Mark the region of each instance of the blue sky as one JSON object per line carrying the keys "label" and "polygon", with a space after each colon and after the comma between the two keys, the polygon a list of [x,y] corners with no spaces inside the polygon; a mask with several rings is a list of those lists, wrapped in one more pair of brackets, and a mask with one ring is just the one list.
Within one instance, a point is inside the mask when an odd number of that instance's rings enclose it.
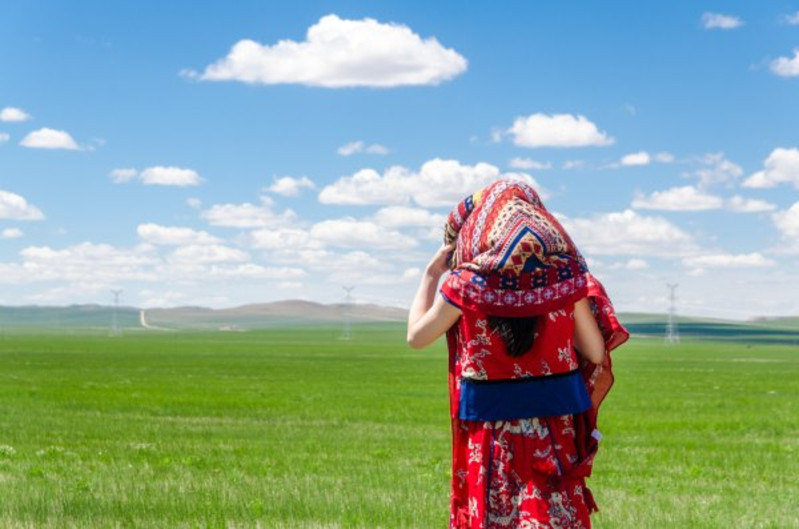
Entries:
{"label": "blue sky", "polygon": [[110,303],[110,288],[124,288],[123,303],[145,307],[196,304],[220,307],[290,298],[341,301],[345,284],[354,284],[358,301],[408,306],[425,262],[439,243],[443,216],[463,196],[498,177],[511,176],[534,183],[571,232],[622,311],[664,311],[667,282],[678,282],[679,312],[731,318],[798,314],[799,238],[799,2],[604,3],[506,2],[467,6],[452,2],[334,2],[138,3],[10,1],[0,10],[0,304]]}

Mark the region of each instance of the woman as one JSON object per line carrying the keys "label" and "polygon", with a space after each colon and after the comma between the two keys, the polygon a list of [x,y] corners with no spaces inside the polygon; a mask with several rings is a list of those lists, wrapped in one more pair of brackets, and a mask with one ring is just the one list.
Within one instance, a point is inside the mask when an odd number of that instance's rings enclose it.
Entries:
{"label": "woman", "polygon": [[[408,317],[408,343],[414,348],[424,347],[447,332],[453,447],[450,529],[590,528],[589,513],[598,510],[584,479],[589,476],[600,435],[596,428],[597,409],[612,383],[609,352],[630,337],[618,321],[602,286],[588,271],[584,260],[559,222],[546,209],[530,185],[502,179],[462,201],[451,212],[445,227],[445,241],[427,266]],[[440,296],[435,296],[439,280],[446,270],[452,270],[441,286]]]}

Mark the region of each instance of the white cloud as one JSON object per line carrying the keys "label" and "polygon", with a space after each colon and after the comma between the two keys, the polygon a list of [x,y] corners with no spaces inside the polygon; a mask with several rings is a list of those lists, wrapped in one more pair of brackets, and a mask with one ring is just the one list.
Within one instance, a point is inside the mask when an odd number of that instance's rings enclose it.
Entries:
{"label": "white cloud", "polygon": [[682,259],[682,264],[687,267],[696,269],[717,268],[739,268],[770,267],[776,264],[773,260],[766,258],[761,253],[750,253],[746,254],[719,254],[705,255],[693,257],[686,257]]}
{"label": "white cloud", "polygon": [[0,233],[0,239],[10,239],[19,238],[23,236],[23,232],[17,228],[4,228]]}
{"label": "white cloud", "polygon": [[138,175],[144,185],[157,185],[182,187],[199,185],[201,180],[199,174],[194,170],[171,166],[167,167],[161,166],[154,166],[144,170]]}
{"label": "white cloud", "polygon": [[169,261],[177,261],[191,264],[206,263],[235,262],[249,261],[249,255],[245,252],[240,250],[217,244],[187,244],[189,245],[177,247],[169,257]]}
{"label": "white cloud", "polygon": [[639,258],[632,258],[623,264],[623,268],[630,270],[640,270],[645,269],[649,267],[647,261]]}
{"label": "white cloud", "polygon": [[529,158],[515,157],[509,161],[509,166],[512,168],[526,170],[547,170],[552,168],[552,162],[540,162]]}
{"label": "white cloud", "polygon": [[248,233],[244,238],[245,242],[254,248],[258,249],[276,251],[297,252],[301,250],[316,249],[322,248],[323,244],[319,241],[312,239],[308,230],[296,227],[280,227],[278,226],[254,230]]}
{"label": "white cloud", "polygon": [[193,209],[199,209],[202,205],[202,200],[196,197],[191,197],[186,199],[186,201],[187,205]]}
{"label": "white cloud", "polygon": [[651,157],[648,153],[644,151],[640,151],[640,152],[628,154],[622,157],[620,161],[622,166],[636,166],[649,165],[651,162]]}
{"label": "white cloud", "polygon": [[264,45],[249,39],[240,40],[231,49],[227,56],[206,67],[202,73],[186,70],[181,73],[191,78],[212,81],[239,81],[252,84],[298,84],[331,88],[362,86],[389,87],[408,85],[436,85],[463,73],[467,67],[467,60],[451,48],[444,48],[434,37],[423,39],[406,26],[392,23],[381,23],[373,19],[347,20],[332,14],[323,17],[308,29],[305,42],[282,40],[273,45]]}
{"label": "white cloud", "polygon": [[274,227],[287,224],[296,219],[296,215],[292,210],[288,209],[279,214],[272,209],[273,201],[267,197],[261,197],[261,206],[249,203],[237,204],[217,204],[202,212],[200,216],[212,225],[217,226],[243,228]]}
{"label": "white cloud", "polygon": [[421,269],[417,267],[412,267],[404,270],[402,274],[402,279],[415,279],[421,276]]}
{"label": "white cloud", "polygon": [[139,236],[143,241],[158,245],[188,245],[193,244],[197,245],[212,244],[218,244],[220,240],[206,232],[184,227],[167,227],[151,223],[141,224],[137,227],[137,232]]}
{"label": "white cloud", "polygon": [[604,255],[631,255],[674,257],[695,251],[696,245],[691,235],[663,218],[643,216],[628,208],[624,211],[597,215],[587,218],[562,219],[562,223],[572,236],[579,248],[587,254]]}
{"label": "white cloud", "polygon": [[514,137],[514,145],[533,148],[544,147],[569,147],[592,146],[604,146],[613,144],[615,140],[604,132],[600,132],[595,124],[582,115],[575,116],[571,114],[551,114],[538,113],[525,117],[518,117],[512,126],[507,132]]}
{"label": "white cloud", "polygon": [[794,242],[796,247],[799,248],[799,200],[786,210],[774,214],[773,217],[775,224],[781,233],[784,239]]}
{"label": "white cloud", "polygon": [[781,19],[785,24],[792,25],[799,25],[799,11],[791,14],[782,15]]}
{"label": "white cloud", "polygon": [[30,282],[38,281],[61,280],[76,282],[91,282],[102,286],[118,280],[127,279],[154,281],[164,279],[149,268],[160,261],[152,246],[140,245],[130,249],[117,248],[110,245],[85,242],[60,249],[54,249],[48,246],[33,246],[24,248],[19,254],[24,258],[24,262],[14,269],[11,279]]}
{"label": "white cloud", "polygon": [[373,220],[382,226],[393,228],[406,227],[433,227],[443,231],[443,226],[447,216],[443,214],[435,214],[421,208],[415,208],[403,206],[389,206],[380,209],[373,215]]}
{"label": "white cloud", "polygon": [[684,186],[672,188],[662,191],[656,191],[647,196],[641,195],[637,195],[634,199],[631,206],[636,209],[650,209],[674,211],[697,211],[722,208],[723,204],[722,198],[705,193],[692,186]]}
{"label": "white cloud", "polygon": [[131,168],[118,168],[113,170],[108,174],[113,182],[118,184],[127,182],[133,179],[138,175],[138,170]]}
{"label": "white cloud", "polygon": [[751,199],[736,195],[726,200],[726,206],[729,210],[740,213],[751,213],[771,211],[775,210],[777,207],[776,205],[763,200],[755,199]]}
{"label": "white cloud", "polygon": [[212,266],[209,270],[208,274],[213,277],[239,278],[252,279],[273,279],[296,278],[303,277],[308,274],[302,269],[290,267],[273,267],[250,263],[246,263],[231,267]]}
{"label": "white cloud", "polygon": [[14,107],[4,107],[0,112],[0,122],[21,122],[30,120],[31,116],[21,109]]}
{"label": "white cloud", "polygon": [[315,223],[311,228],[310,233],[313,238],[325,244],[342,247],[363,247],[395,249],[412,247],[418,244],[415,240],[395,230],[388,229],[374,222],[348,218],[330,219]]}
{"label": "white cloud", "polygon": [[799,47],[792,50],[794,54],[793,58],[785,57],[780,57],[774,60],[770,64],[770,69],[775,74],[782,77],[794,77],[799,76]]}
{"label": "white cloud", "polygon": [[586,162],[583,160],[567,160],[562,164],[562,169],[565,170],[580,169],[586,167]]}
{"label": "white cloud", "polygon": [[363,140],[357,140],[343,145],[337,149],[337,153],[342,156],[349,156],[358,153],[364,152],[370,154],[387,155],[390,151],[388,148],[380,144],[373,144],[367,145]]}
{"label": "white cloud", "polygon": [[746,179],[742,184],[743,187],[754,188],[769,188],[784,183],[791,184],[794,188],[799,189],[799,149],[795,148],[776,148],[770,154],[764,162],[764,169],[753,174]]}
{"label": "white cloud", "polygon": [[743,169],[738,165],[725,158],[722,152],[705,154],[698,162],[702,167],[690,173],[684,175],[690,177],[695,177],[699,179],[699,187],[703,189],[712,185],[721,184],[731,185],[735,181],[743,174]]}
{"label": "white cloud", "polygon": [[49,128],[42,128],[29,133],[21,140],[20,145],[30,148],[54,149],[77,150],[81,149],[68,132]]}
{"label": "white cloud", "polygon": [[10,134],[2,132],[0,132],[0,143],[4,143],[9,141],[10,139]]}
{"label": "white cloud", "polygon": [[707,12],[702,15],[702,22],[705,29],[734,29],[743,26],[743,20],[736,16]]}
{"label": "white cloud", "polygon": [[503,173],[495,166],[485,163],[479,163],[473,166],[464,165],[456,160],[443,160],[437,158],[424,163],[418,172],[413,172],[403,166],[392,166],[381,175],[373,169],[362,169],[351,176],[343,177],[322,189],[319,195],[319,202],[327,204],[362,205],[372,204],[391,205],[407,204],[412,200],[423,207],[451,207],[468,195],[501,178],[511,178],[526,182],[534,187],[545,198],[546,194],[532,177],[524,173]]}
{"label": "white cloud", "polygon": [[44,215],[38,208],[31,204],[29,204],[25,198],[17,194],[8,191],[0,190],[0,219],[25,220],[39,220],[44,219]]}
{"label": "white cloud", "polygon": [[668,152],[659,152],[655,154],[655,159],[657,162],[664,163],[672,163],[675,159],[674,155]]}
{"label": "white cloud", "polygon": [[278,178],[274,178],[272,185],[271,185],[265,189],[266,191],[289,197],[294,197],[299,195],[302,188],[312,189],[316,188],[314,182],[305,176],[297,178],[286,176]]}

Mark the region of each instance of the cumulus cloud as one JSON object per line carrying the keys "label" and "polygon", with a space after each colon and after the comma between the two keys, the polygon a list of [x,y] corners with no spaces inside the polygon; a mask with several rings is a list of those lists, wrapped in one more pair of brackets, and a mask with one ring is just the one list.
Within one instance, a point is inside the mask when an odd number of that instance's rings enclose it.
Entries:
{"label": "cumulus cloud", "polygon": [[700,168],[688,173],[683,176],[698,178],[699,182],[698,184],[700,189],[704,189],[710,186],[718,184],[725,184],[730,185],[736,181],[743,173],[743,169],[738,165],[726,158],[722,152],[705,154],[699,161]]}
{"label": "cumulus cloud", "polygon": [[562,164],[562,169],[565,170],[581,169],[586,166],[586,162],[583,160],[567,160]]}
{"label": "cumulus cloud", "polygon": [[302,188],[314,189],[315,185],[313,181],[306,177],[302,177],[296,178],[288,176],[278,178],[274,178],[272,185],[266,188],[265,191],[289,197],[293,197],[298,196]]}
{"label": "cumulus cloud", "polygon": [[27,202],[25,198],[17,194],[8,191],[0,190],[0,219],[21,220],[40,220],[44,219],[43,213],[35,206]]}
{"label": "cumulus cloud", "polygon": [[773,221],[785,240],[792,243],[796,249],[799,249],[799,200],[786,210],[773,214]]}
{"label": "cumulus cloud", "polygon": [[518,146],[534,148],[543,147],[569,147],[592,146],[604,146],[613,144],[616,140],[603,131],[599,131],[597,126],[582,115],[536,113],[526,117],[518,117],[507,133],[513,136],[513,143]]}
{"label": "cumulus cloud", "polygon": [[401,166],[393,166],[386,170],[382,175],[373,169],[363,169],[350,176],[343,177],[322,189],[319,195],[319,202],[327,204],[360,205],[378,204],[383,205],[406,205],[413,201],[422,207],[450,207],[475,191],[501,178],[510,178],[526,182],[534,187],[545,199],[546,193],[530,175],[523,173],[503,173],[495,166],[485,163],[479,163],[472,166],[462,164],[456,160],[444,160],[436,158],[423,164],[418,173]]}
{"label": "cumulus cloud", "polygon": [[177,247],[169,257],[169,261],[176,261],[194,264],[230,262],[241,262],[249,260],[249,256],[246,252],[233,248],[218,244],[188,244],[188,245]]}
{"label": "cumulus cloud", "polygon": [[0,112],[0,122],[22,122],[30,120],[31,116],[21,109],[14,107],[4,107]]}
{"label": "cumulus cloud", "polygon": [[132,168],[121,168],[112,170],[109,175],[113,182],[119,184],[128,182],[137,179],[145,185],[155,185],[181,187],[198,186],[202,181],[198,173],[194,170],[172,166],[156,166],[147,168],[140,172]]}
{"label": "cumulus cloud", "polygon": [[150,185],[176,186],[180,187],[193,186],[199,185],[200,181],[200,175],[194,170],[171,166],[167,167],[161,166],[156,166],[145,169],[138,175],[144,185]]}
{"label": "cumulus cloud", "polygon": [[636,209],[649,209],[675,211],[696,211],[713,209],[717,209],[723,207],[723,199],[719,197],[707,194],[692,186],[685,186],[672,188],[662,191],[656,191],[648,195],[637,195],[632,202],[632,207]]}
{"label": "cumulus cloud", "polygon": [[432,213],[426,209],[403,206],[389,206],[380,209],[374,214],[373,218],[379,225],[392,228],[407,227],[421,227],[428,228],[433,227],[441,229],[446,219],[446,215]]}
{"label": "cumulus cloud", "polygon": [[633,255],[673,257],[696,251],[696,245],[691,235],[663,218],[644,216],[630,209],[624,211],[596,215],[589,218],[563,218],[562,222],[580,248],[588,255]]}
{"label": "cumulus cloud", "polygon": [[324,220],[313,225],[310,230],[311,237],[325,244],[342,247],[357,247],[388,248],[392,249],[413,247],[417,244],[415,240],[395,230],[388,229],[374,222],[347,217],[345,218]]}
{"label": "cumulus cloud", "polygon": [[220,242],[219,238],[215,237],[204,231],[200,231],[185,227],[172,227],[162,226],[151,223],[141,224],[137,227],[137,232],[140,238],[146,242],[158,245],[195,245],[216,244]]}
{"label": "cumulus cloud", "polygon": [[307,229],[297,227],[285,226],[278,226],[276,227],[262,228],[249,232],[243,239],[248,245],[256,249],[279,251],[297,252],[303,250],[309,250],[320,249],[325,245],[320,241],[313,239]]}
{"label": "cumulus cloud", "polygon": [[307,30],[306,41],[282,40],[272,45],[264,45],[249,39],[243,39],[234,44],[227,56],[206,67],[202,73],[186,70],[181,73],[191,78],[207,81],[239,81],[252,84],[298,84],[330,88],[363,86],[374,87],[390,87],[406,85],[437,85],[464,72],[467,67],[467,60],[451,48],[445,48],[433,37],[424,39],[405,25],[379,22],[373,19],[347,20],[332,14],[323,17]]}
{"label": "cumulus cloud", "polygon": [[118,184],[127,182],[133,179],[138,175],[138,170],[131,168],[117,168],[119,169],[114,169],[108,174],[113,182]]}
{"label": "cumulus cloud", "polygon": [[726,254],[726,253],[686,257],[682,259],[682,264],[687,267],[696,269],[719,268],[753,268],[774,266],[776,262],[765,257],[761,254],[756,252],[745,254]]}
{"label": "cumulus cloud", "polygon": [[81,149],[70,134],[65,131],[48,128],[42,128],[29,133],[21,140],[20,145],[30,148],[51,149],[77,150]]}
{"label": "cumulus cloud", "polygon": [[746,179],[742,184],[743,187],[754,188],[770,188],[784,183],[793,185],[794,188],[799,189],[799,149],[795,148],[775,148],[766,159],[764,163],[764,169],[753,174]]}
{"label": "cumulus cloud", "polygon": [[216,226],[243,228],[273,227],[290,223],[296,219],[296,214],[289,209],[279,213],[273,209],[274,204],[272,200],[267,197],[261,197],[261,205],[255,205],[250,203],[234,204],[217,204],[208,209],[201,212],[201,217],[210,224]]}
{"label": "cumulus cloud", "polygon": [[640,151],[640,152],[628,154],[621,158],[620,163],[623,166],[636,166],[649,165],[652,160],[651,156],[645,151]]}
{"label": "cumulus cloud", "polygon": [[10,278],[26,282],[61,280],[76,282],[93,282],[94,284],[107,285],[114,281],[126,279],[155,281],[162,278],[150,268],[160,262],[153,248],[146,245],[140,245],[133,248],[117,248],[110,245],[86,242],[56,250],[48,246],[32,246],[24,248],[20,253],[25,262],[9,269],[11,273]]}
{"label": "cumulus cloud", "polygon": [[19,238],[23,236],[23,232],[17,228],[4,228],[0,233],[0,239],[10,239]]}
{"label": "cumulus cloud", "polygon": [[391,151],[386,147],[380,144],[371,144],[367,145],[363,140],[357,140],[343,145],[337,149],[337,153],[342,156],[349,156],[358,153],[362,153],[384,155],[388,154]]}
{"label": "cumulus cloud", "polygon": [[776,205],[763,200],[746,198],[739,195],[736,195],[726,200],[726,208],[734,212],[743,213],[753,213],[771,211],[775,210],[777,207]]}
{"label": "cumulus cloud", "polygon": [[734,29],[740,27],[744,24],[743,20],[737,16],[706,12],[702,16],[702,24],[705,29]]}
{"label": "cumulus cloud", "polygon": [[794,77],[799,76],[799,48],[795,48],[793,51],[794,55],[792,58],[786,57],[780,57],[774,60],[770,64],[770,69],[775,74],[782,77]]}
{"label": "cumulus cloud", "polygon": [[509,166],[514,169],[531,170],[547,170],[552,168],[552,162],[540,162],[529,158],[515,157],[509,161]]}

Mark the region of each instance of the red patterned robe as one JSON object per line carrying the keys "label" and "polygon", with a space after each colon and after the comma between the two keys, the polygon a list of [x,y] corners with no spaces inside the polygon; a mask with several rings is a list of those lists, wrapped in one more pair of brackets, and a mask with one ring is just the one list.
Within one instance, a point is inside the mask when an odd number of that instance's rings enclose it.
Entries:
{"label": "red patterned robe", "polygon": [[550,375],[569,372],[579,368],[579,360],[572,346],[574,326],[574,303],[540,317],[532,350],[515,359],[506,353],[504,340],[489,328],[485,315],[470,309],[462,309],[462,316],[448,334],[450,349],[450,387],[453,447],[450,529],[475,529],[560,528],[586,529],[590,527],[589,512],[596,507],[582,477],[573,476],[579,458],[574,417],[570,415],[485,422],[458,419],[458,397],[462,377],[479,380],[502,379]]}

